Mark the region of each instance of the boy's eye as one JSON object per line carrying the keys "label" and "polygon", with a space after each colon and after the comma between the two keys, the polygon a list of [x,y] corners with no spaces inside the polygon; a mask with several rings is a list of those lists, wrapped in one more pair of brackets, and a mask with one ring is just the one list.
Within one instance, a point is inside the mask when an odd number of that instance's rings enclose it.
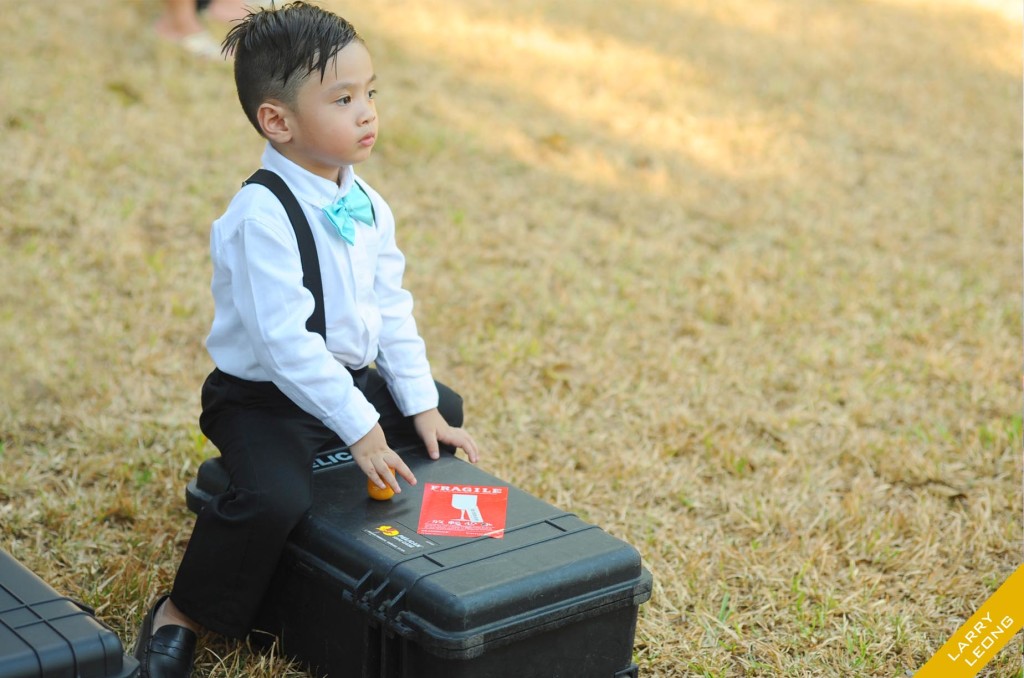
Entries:
{"label": "boy's eye", "polygon": [[369,91],[368,96],[369,99],[375,99],[377,94],[377,90],[374,89]]}
{"label": "boy's eye", "polygon": [[350,103],[351,103],[352,97],[349,95],[345,95],[336,100],[341,104],[346,105]]}

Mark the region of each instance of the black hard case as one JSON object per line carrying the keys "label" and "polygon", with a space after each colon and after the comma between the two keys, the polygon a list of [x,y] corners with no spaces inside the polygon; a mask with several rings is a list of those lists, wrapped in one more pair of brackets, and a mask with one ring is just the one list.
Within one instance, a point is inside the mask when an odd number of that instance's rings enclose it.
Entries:
{"label": "black hard case", "polygon": [[123,647],[117,635],[80,606],[62,596],[8,553],[0,550],[0,678],[132,678],[139,675],[138,661],[124,654]]}
{"label": "black hard case", "polygon": [[[638,675],[631,659],[638,609],[651,595],[652,580],[635,548],[571,514],[566,513],[448,454],[432,462],[421,448],[402,453],[420,483],[383,503],[367,498],[366,478],[344,449],[319,456],[314,464],[314,506],[291,536],[262,609],[258,627],[280,637],[283,652],[307,663],[317,675],[346,678],[619,678]],[[425,482],[466,485],[509,487],[506,531],[503,539],[424,536],[416,532]],[[205,461],[187,492],[189,507],[198,512],[209,498],[227,488],[228,480],[218,459]]]}

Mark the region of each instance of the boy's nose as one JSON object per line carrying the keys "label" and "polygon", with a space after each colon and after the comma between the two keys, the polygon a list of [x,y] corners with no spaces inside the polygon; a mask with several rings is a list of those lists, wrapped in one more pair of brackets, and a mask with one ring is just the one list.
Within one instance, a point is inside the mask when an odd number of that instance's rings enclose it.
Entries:
{"label": "boy's nose", "polygon": [[376,118],[376,113],[374,105],[371,103],[366,104],[359,118],[360,124],[367,124],[374,121]]}

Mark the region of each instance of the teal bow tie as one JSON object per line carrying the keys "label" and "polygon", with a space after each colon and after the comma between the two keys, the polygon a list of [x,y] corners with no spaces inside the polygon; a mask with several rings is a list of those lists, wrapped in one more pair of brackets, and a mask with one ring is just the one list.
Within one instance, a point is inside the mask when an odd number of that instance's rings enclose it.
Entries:
{"label": "teal bow tie", "polygon": [[359,185],[354,183],[348,193],[336,202],[330,205],[323,207],[323,211],[338,233],[348,244],[353,245],[355,241],[355,219],[373,227],[374,218],[372,205],[369,198]]}

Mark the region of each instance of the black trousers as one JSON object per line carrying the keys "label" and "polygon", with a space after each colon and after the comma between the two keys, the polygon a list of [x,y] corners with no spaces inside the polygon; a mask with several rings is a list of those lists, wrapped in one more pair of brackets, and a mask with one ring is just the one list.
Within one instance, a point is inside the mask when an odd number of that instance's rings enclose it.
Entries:
{"label": "black trousers", "polygon": [[[312,501],[312,462],[316,454],[345,444],[318,419],[302,410],[270,382],[249,382],[215,370],[207,378],[202,391],[201,430],[218,449],[232,481],[228,491],[211,499],[199,514],[174,582],[170,598],[180,610],[209,630],[240,639],[248,633],[291,530],[310,508]],[[367,369],[352,374],[356,384],[379,413],[381,425],[392,449],[420,442],[411,419],[402,415],[377,370]],[[451,426],[462,426],[462,397],[439,382],[439,411]]]}

